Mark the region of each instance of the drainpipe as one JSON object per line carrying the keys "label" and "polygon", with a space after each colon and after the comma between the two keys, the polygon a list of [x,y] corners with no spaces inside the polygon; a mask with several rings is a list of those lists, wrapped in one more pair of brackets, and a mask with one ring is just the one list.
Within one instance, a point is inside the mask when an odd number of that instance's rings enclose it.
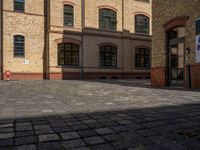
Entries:
{"label": "drainpipe", "polygon": [[85,0],[82,0],[81,8],[82,6],[81,11],[81,27],[82,25],[81,29],[82,27],[81,42],[81,51],[82,49],[81,54],[81,80],[85,79],[84,78],[84,35],[85,21]]}
{"label": "drainpipe", "polygon": [[1,13],[0,11],[0,19],[1,17],[0,21],[1,19],[0,28],[0,80],[3,80],[3,0],[1,0],[0,3],[0,9]]}
{"label": "drainpipe", "polygon": [[44,67],[43,71],[44,69],[44,79],[49,79],[49,36],[50,20],[50,0],[44,0],[44,37],[45,41],[43,42],[45,42],[44,47],[45,45],[44,52],[44,66],[42,67]]}

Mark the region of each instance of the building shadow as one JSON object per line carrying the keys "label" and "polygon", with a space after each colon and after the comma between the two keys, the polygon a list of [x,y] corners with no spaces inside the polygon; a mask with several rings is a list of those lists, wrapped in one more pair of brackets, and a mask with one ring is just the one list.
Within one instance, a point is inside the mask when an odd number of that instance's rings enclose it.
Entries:
{"label": "building shadow", "polygon": [[127,149],[144,150],[170,150],[174,149],[179,150],[200,150],[200,103],[195,104],[189,104],[185,105],[135,109],[119,110],[96,112],[70,113],[55,115],[57,114],[45,114],[37,116],[22,116],[19,118],[12,118],[0,119],[0,150],[7,149],[35,149],[62,150],[66,149],[89,150],[97,149],[106,150],[123,150]]}

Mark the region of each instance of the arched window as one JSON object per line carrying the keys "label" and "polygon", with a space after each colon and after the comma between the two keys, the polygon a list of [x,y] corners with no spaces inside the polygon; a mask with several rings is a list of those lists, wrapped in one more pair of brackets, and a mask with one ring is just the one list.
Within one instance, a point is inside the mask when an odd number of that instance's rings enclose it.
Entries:
{"label": "arched window", "polygon": [[102,46],[100,46],[100,66],[103,67],[117,67],[117,48],[112,46],[106,45]]}
{"label": "arched window", "polygon": [[70,5],[64,5],[64,26],[72,26],[70,27],[74,26],[74,7]]}
{"label": "arched window", "polygon": [[99,12],[99,28],[102,29],[116,30],[117,26],[116,28],[117,21],[116,12],[110,9],[100,9]]}
{"label": "arched window", "polygon": [[20,35],[15,35],[14,38],[14,56],[19,56],[24,57],[24,47],[25,43],[24,40],[25,42],[24,38],[25,40],[24,36]]}
{"label": "arched window", "polygon": [[149,21],[149,17],[148,17],[144,15],[136,15],[135,18],[135,31],[136,33],[149,34],[149,25],[150,27]]}
{"label": "arched window", "polygon": [[19,12],[24,12],[25,6],[24,2],[25,4],[24,0],[14,0],[14,11]]}
{"label": "arched window", "polygon": [[136,64],[135,62],[136,67],[149,68],[150,68],[150,50],[145,48],[140,48],[136,49],[136,59],[135,57],[136,62]]}
{"label": "arched window", "polygon": [[79,64],[79,46],[74,44],[66,43],[61,43],[63,44],[58,44],[58,65],[65,66],[65,65],[68,66],[78,66]]}

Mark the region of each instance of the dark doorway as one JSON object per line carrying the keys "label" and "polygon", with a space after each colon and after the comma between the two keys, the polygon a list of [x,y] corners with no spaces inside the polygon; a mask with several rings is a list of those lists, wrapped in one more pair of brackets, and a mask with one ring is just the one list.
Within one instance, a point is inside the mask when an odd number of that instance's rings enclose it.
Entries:
{"label": "dark doorway", "polygon": [[184,57],[185,41],[185,28],[183,27],[178,27],[168,32],[168,85],[171,86],[184,86],[184,67],[185,61]]}

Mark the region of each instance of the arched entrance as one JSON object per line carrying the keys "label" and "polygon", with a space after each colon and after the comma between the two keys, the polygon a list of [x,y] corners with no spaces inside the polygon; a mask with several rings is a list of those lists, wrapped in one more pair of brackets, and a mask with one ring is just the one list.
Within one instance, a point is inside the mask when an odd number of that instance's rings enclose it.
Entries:
{"label": "arched entrance", "polygon": [[184,86],[184,80],[185,56],[185,25],[188,18],[186,17],[176,17],[178,18],[173,19],[166,24],[165,25],[166,32],[167,38],[166,36],[167,52],[167,58],[166,62],[167,70],[167,79],[168,86]]}
{"label": "arched entrance", "polygon": [[169,31],[168,32],[168,83],[169,85],[178,86],[183,86],[184,84],[184,67],[185,61],[184,56],[185,56],[184,52],[185,46],[185,27],[176,27]]}

